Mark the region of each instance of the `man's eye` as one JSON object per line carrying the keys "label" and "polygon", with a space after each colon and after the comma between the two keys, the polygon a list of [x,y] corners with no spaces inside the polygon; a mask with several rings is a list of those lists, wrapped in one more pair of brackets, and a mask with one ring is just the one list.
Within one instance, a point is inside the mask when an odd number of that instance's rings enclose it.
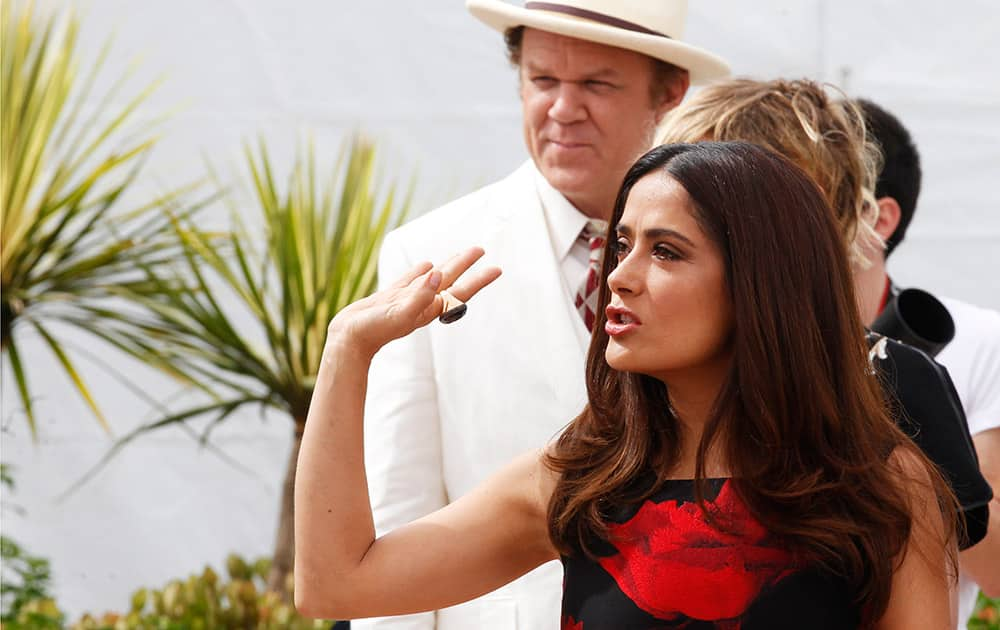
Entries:
{"label": "man's eye", "polygon": [[556,80],[552,77],[546,76],[536,76],[531,79],[532,83],[536,86],[541,88],[550,87],[555,84]]}

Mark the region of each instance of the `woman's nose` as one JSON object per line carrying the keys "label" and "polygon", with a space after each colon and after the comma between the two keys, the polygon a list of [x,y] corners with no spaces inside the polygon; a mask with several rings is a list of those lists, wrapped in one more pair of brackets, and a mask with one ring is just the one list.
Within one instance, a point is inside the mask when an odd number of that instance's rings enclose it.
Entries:
{"label": "woman's nose", "polygon": [[617,295],[621,295],[628,294],[633,295],[637,293],[639,289],[638,272],[633,256],[630,254],[619,261],[610,273],[607,280],[610,290]]}

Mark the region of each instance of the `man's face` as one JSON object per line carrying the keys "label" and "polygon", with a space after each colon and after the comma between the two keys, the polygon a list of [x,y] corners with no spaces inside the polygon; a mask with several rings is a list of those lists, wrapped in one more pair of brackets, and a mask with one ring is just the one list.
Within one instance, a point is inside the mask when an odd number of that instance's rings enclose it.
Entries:
{"label": "man's face", "polygon": [[609,219],[616,193],[626,171],[636,159],[651,147],[655,128],[661,117],[682,99],[688,85],[686,76],[666,88],[660,102],[654,104],[650,91],[653,74],[653,60],[639,53],[528,28],[524,31],[521,50],[520,83],[526,146],[535,163],[548,182],[588,216]]}

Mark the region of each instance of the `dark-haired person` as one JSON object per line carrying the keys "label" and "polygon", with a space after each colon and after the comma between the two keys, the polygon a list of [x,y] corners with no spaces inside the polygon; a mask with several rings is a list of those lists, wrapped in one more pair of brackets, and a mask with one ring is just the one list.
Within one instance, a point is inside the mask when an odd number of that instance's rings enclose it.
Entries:
{"label": "dark-haired person", "polygon": [[[851,253],[851,265],[859,309],[865,318],[867,273],[880,258],[881,238],[876,230],[877,206],[873,195],[880,156],[877,146],[867,137],[863,114],[853,103],[839,98],[825,86],[813,81],[729,79],[704,88],[670,113],[659,131],[662,142],[713,140],[754,142],[784,155],[809,174],[822,190],[840,228],[843,242]],[[962,405],[946,369],[918,349],[872,334],[870,340],[874,369],[889,393],[896,420],[945,474],[958,497],[964,525],[960,542],[963,549],[979,542],[985,536],[992,493],[976,459]]]}
{"label": "dark-haired person", "polygon": [[[944,296],[937,296],[947,308],[955,323],[955,337],[935,358],[947,367],[964,408],[983,474],[995,490],[1000,487],[1000,313]],[[903,240],[916,209],[922,178],[919,153],[909,132],[897,117],[869,100],[857,99],[857,103],[865,115],[869,134],[881,148],[884,159],[875,190],[879,212],[875,229],[885,241],[884,255],[873,256],[872,265],[863,275],[861,293],[868,297],[866,313],[869,324],[881,310],[895,288],[887,272],[886,259]],[[959,626],[963,628],[974,607],[978,585],[990,597],[1000,597],[1000,495],[996,491],[991,505],[989,528],[984,540],[960,554]]]}
{"label": "dark-haired person", "polygon": [[[526,160],[508,176],[414,220],[387,236],[380,252],[379,276],[385,288],[420,260],[442,260],[474,242],[487,249],[490,263],[503,266],[505,275],[467,314],[456,330],[423,329],[387,346],[373,361],[366,414],[366,458],[376,532],[383,533],[440,508],[466,494],[518,454],[545,445],[584,404],[583,367],[590,327],[595,321],[598,255],[618,187],[629,166],[650,147],[658,121],[683,99],[689,85],[729,74],[725,61],[683,40],[688,0],[570,0],[516,4],[502,0],[466,0],[469,13],[489,27],[515,67]],[[561,568],[555,561],[479,600],[415,618],[357,622],[354,630],[548,630],[557,613]],[[508,307],[530,301],[530,316]],[[475,384],[467,382],[470,372],[478,376]]]}
{"label": "dark-haired person", "polygon": [[[629,169],[616,199],[601,275],[600,312],[587,357],[588,404],[553,444],[523,455],[467,495],[440,510],[378,538],[372,523],[362,451],[364,402],[370,360],[385,344],[431,322],[443,309],[442,289],[466,301],[500,274],[495,267],[468,271],[483,250],[471,249],[436,268],[421,262],[390,287],[343,310],[332,320],[297,467],[295,603],[309,617],[359,617],[434,609],[479,596],[554,558],[563,559],[562,629],[587,630],[667,628],[816,628],[941,629],[954,624],[950,598],[957,568],[954,498],[939,472],[890,419],[862,337],[846,249],[831,212],[814,182],[788,160],[755,145],[740,142],[658,146]],[[504,305],[524,317],[534,316],[530,299]],[[477,387],[477,374],[467,374],[468,388]],[[439,327],[444,335],[463,326],[459,324]]]}

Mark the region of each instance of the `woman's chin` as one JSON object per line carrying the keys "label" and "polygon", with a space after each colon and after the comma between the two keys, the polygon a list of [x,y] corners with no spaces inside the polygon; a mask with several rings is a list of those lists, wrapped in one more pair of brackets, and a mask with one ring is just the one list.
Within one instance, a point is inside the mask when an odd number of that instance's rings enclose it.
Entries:
{"label": "woman's chin", "polygon": [[656,361],[645,360],[634,353],[620,346],[614,346],[613,341],[608,346],[605,353],[605,359],[607,364],[613,369],[619,372],[625,372],[649,376],[656,378],[661,378],[661,374],[664,366]]}
{"label": "woman's chin", "polygon": [[624,372],[630,372],[635,371],[634,358],[627,350],[616,344],[612,339],[606,349],[605,358],[608,365],[613,369]]}

